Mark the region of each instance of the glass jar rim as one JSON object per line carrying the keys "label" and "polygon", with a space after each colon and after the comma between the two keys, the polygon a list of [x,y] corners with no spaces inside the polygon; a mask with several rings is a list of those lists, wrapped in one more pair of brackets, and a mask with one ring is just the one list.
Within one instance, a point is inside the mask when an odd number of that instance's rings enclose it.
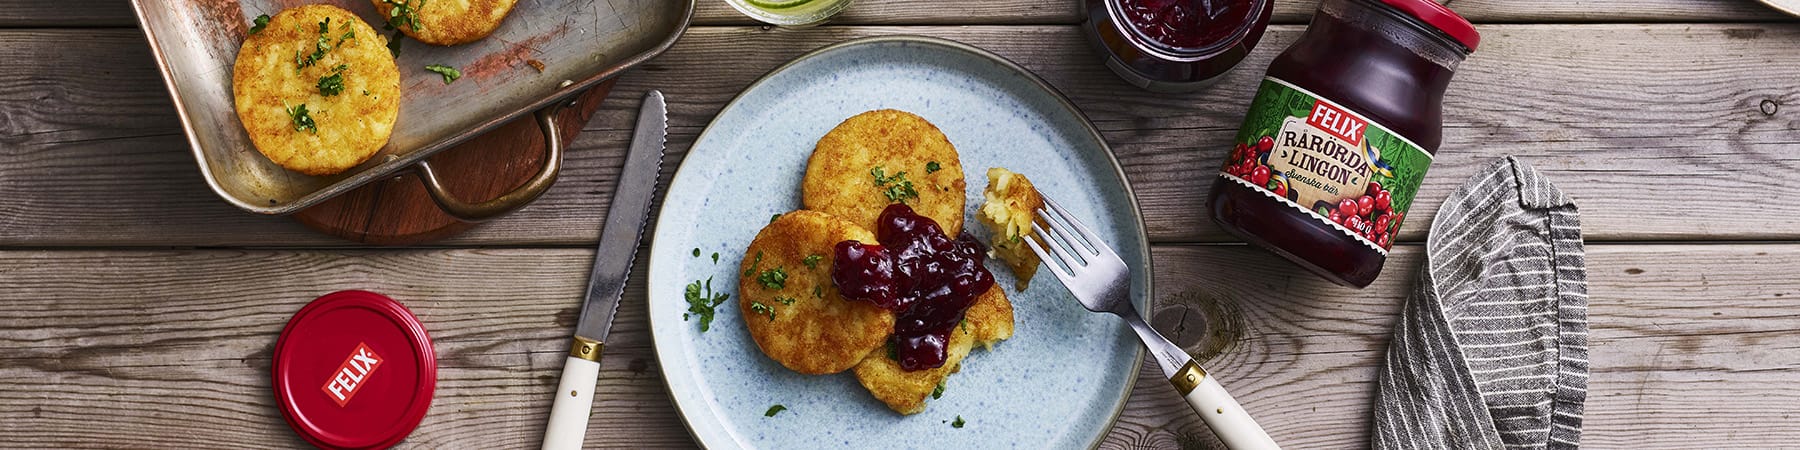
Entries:
{"label": "glass jar rim", "polygon": [[1164,59],[1178,61],[1191,61],[1209,58],[1237,46],[1249,35],[1251,30],[1260,26],[1266,26],[1267,17],[1261,12],[1271,0],[1250,0],[1251,6],[1248,18],[1226,37],[1203,47],[1191,48],[1175,47],[1145,36],[1125,15],[1123,0],[1104,0],[1107,14],[1111,16],[1113,25],[1122,36],[1126,37],[1143,51]]}
{"label": "glass jar rim", "polygon": [[1425,22],[1418,17],[1394,7],[1386,0],[1324,0],[1320,6],[1322,12],[1331,7],[1333,3],[1357,8],[1373,17],[1381,17],[1406,29],[1442,49],[1453,53],[1458,62],[1472,54],[1474,50],[1464,41],[1431,24]]}

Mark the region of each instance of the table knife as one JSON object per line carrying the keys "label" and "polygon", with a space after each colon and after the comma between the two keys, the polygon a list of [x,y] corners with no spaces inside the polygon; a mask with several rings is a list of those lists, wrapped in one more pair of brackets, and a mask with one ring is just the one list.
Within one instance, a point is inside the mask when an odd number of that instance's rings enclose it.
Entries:
{"label": "table knife", "polygon": [[644,97],[625,162],[606,217],[589,279],[588,288],[561,376],[542,445],[542,449],[579,449],[583,444],[593,402],[604,342],[613,322],[648,216],[659,175],[666,137],[667,119],[665,102],[660,91],[651,90]]}

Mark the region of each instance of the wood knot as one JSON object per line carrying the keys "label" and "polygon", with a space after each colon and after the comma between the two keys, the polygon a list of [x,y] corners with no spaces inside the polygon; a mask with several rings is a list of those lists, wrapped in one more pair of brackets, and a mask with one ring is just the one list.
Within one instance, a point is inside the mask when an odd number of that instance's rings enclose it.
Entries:
{"label": "wood knot", "polygon": [[1245,329],[1243,315],[1234,303],[1206,293],[1195,291],[1184,291],[1165,298],[1152,318],[1152,324],[1178,345],[1189,351],[1196,360],[1206,361],[1227,351],[1243,336]]}
{"label": "wood knot", "polygon": [[559,311],[554,317],[554,323],[556,326],[566,328],[574,326],[578,318],[580,312],[578,307],[569,307]]}

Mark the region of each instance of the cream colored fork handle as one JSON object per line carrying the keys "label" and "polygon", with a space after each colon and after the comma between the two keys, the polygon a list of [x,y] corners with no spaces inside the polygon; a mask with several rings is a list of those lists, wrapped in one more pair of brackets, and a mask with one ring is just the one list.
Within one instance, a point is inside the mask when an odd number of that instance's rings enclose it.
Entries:
{"label": "cream colored fork handle", "polygon": [[1250,415],[1224,388],[1215,378],[1203,370],[1194,362],[1190,361],[1170,379],[1172,383],[1213,432],[1228,447],[1235,450],[1258,449],[1280,449],[1278,445]]}

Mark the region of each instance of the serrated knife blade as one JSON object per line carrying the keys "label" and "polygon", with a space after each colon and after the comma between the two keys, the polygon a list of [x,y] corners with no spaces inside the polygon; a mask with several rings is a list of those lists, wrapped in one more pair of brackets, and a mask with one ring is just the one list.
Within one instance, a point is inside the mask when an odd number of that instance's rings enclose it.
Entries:
{"label": "serrated knife blade", "polygon": [[666,108],[662,94],[652,89],[644,98],[628,153],[603,227],[589,280],[588,290],[575,330],[575,337],[603,342],[610,329],[646,223],[659,175],[666,138]]}
{"label": "serrated knife blade", "polygon": [[600,366],[600,354],[621,300],[625,284],[640,244],[659,176],[667,132],[666,104],[660,91],[652,90],[644,96],[630,146],[601,233],[585,297],[553,405],[543,444],[544,449],[580,448],[584,439]]}

